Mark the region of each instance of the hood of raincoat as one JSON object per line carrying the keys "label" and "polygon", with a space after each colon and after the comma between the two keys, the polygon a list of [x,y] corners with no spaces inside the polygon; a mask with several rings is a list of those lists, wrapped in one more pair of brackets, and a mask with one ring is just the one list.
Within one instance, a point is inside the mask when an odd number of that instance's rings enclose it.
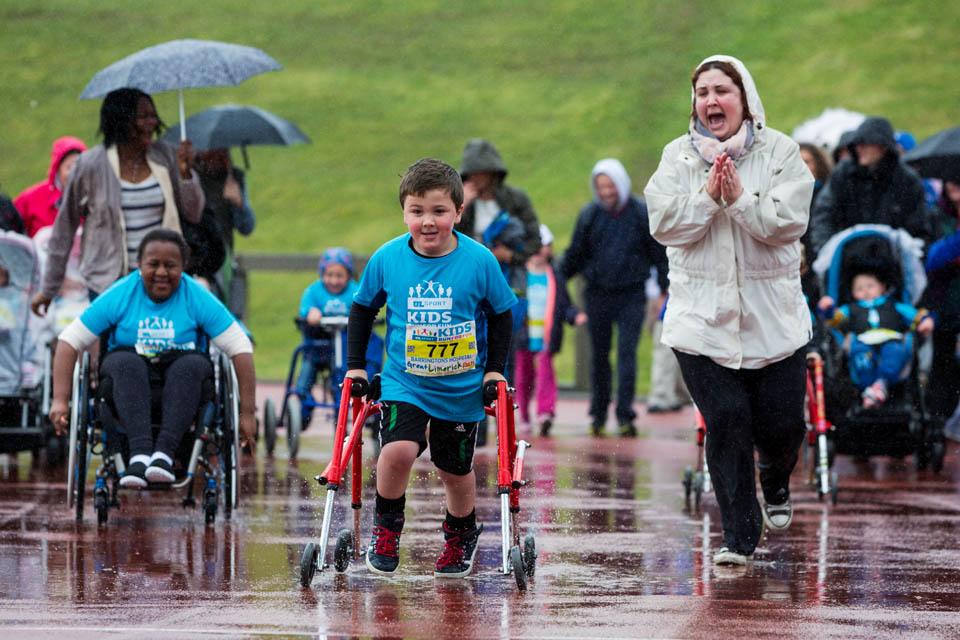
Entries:
{"label": "hood of raincoat", "polygon": [[56,185],[56,175],[63,158],[70,152],[75,150],[83,153],[87,148],[83,141],[76,137],[65,136],[54,141],[51,151],[51,161],[48,173],[48,183],[53,186],[58,190],[62,190],[64,185]]}
{"label": "hood of raincoat", "polygon": [[605,207],[605,206],[598,196],[596,186],[596,179],[597,175],[602,174],[606,175],[613,181],[618,193],[618,200],[617,211],[622,210],[629,200],[632,186],[631,181],[625,169],[619,160],[612,158],[606,158],[597,162],[592,171],[590,181],[595,200],[600,206]]}
{"label": "hood of raincoat", "polygon": [[490,171],[500,174],[502,180],[508,173],[507,168],[500,154],[492,142],[482,138],[475,138],[468,141],[464,149],[460,170],[460,174],[464,178],[473,173]]}
{"label": "hood of raincoat", "polygon": [[[751,114],[755,129],[760,130],[765,126],[765,112],[755,84],[751,75],[745,66],[739,59],[725,55],[714,55],[705,59],[697,65],[697,69],[709,62],[716,61],[730,63],[737,71],[741,77],[747,98],[747,104]],[[695,89],[691,87],[691,104],[693,108],[696,96]],[[694,107],[690,123],[695,124],[696,115]]]}

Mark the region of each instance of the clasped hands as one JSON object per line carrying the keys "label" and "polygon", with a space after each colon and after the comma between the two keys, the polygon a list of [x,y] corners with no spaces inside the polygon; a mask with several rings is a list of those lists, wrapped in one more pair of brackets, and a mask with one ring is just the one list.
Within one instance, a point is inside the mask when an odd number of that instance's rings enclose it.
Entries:
{"label": "clasped hands", "polygon": [[717,203],[731,203],[737,200],[744,192],[733,159],[723,152],[715,161],[707,177],[706,190],[709,196]]}

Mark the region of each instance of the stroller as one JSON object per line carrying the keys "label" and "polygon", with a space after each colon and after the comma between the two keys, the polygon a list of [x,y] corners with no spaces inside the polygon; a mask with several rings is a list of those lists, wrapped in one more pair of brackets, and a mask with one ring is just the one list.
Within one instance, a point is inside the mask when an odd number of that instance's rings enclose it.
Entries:
{"label": "stroller", "polygon": [[56,436],[49,421],[51,354],[43,339],[44,327],[43,320],[31,313],[29,300],[39,288],[40,268],[34,245],[28,237],[8,231],[0,231],[0,453],[15,453],[28,450],[36,456],[45,448],[47,465],[60,466],[66,450],[64,438]]}
{"label": "stroller", "polygon": [[[860,393],[851,380],[849,358],[844,348],[844,336],[835,330],[822,331],[821,350],[823,357],[825,419],[830,425],[828,432],[828,458],[830,466],[836,454],[853,455],[862,458],[881,455],[900,457],[913,454],[918,471],[929,467],[936,472],[942,468],[945,448],[943,433],[937,433],[925,404],[918,348],[911,333],[904,338],[913,350],[912,362],[900,383],[891,388],[889,399],[877,407],[865,408],[860,405]],[[835,235],[826,243],[812,266],[822,282],[824,292],[840,305],[851,302],[850,279],[854,273],[865,270],[880,274],[888,287],[886,296],[916,306],[926,286],[926,277],[921,260],[923,243],[902,230],[883,225],[862,224],[854,226]]]}

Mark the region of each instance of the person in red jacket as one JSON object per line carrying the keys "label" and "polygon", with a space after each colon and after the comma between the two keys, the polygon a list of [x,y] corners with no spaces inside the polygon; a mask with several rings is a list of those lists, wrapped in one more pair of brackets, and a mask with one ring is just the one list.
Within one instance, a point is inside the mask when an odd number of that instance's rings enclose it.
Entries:
{"label": "person in red jacket", "polygon": [[58,212],[58,204],[70,170],[80,153],[86,150],[86,146],[80,138],[65,136],[54,141],[51,152],[51,161],[47,180],[38,183],[26,189],[18,195],[14,202],[24,222],[27,235],[32,237],[42,228],[53,224]]}

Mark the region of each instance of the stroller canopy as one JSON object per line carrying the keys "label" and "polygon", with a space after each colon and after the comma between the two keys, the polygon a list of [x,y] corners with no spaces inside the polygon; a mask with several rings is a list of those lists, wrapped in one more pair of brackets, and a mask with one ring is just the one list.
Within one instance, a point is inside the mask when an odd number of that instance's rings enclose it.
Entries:
{"label": "stroller canopy", "polygon": [[29,304],[31,296],[39,289],[40,269],[33,243],[28,237],[11,231],[0,231],[0,265],[7,273],[8,281],[6,286],[0,287],[0,394],[15,395],[23,388],[31,386],[37,383],[36,359],[38,351],[36,330],[39,323],[33,319]]}
{"label": "stroller canopy", "polygon": [[926,287],[927,280],[922,261],[923,241],[912,236],[903,229],[894,229],[886,225],[859,224],[833,235],[824,246],[811,267],[823,283],[824,293],[834,299],[839,305],[850,301],[850,279],[854,273],[868,271],[877,274],[889,287],[888,293],[898,301],[914,305],[918,302]]}

